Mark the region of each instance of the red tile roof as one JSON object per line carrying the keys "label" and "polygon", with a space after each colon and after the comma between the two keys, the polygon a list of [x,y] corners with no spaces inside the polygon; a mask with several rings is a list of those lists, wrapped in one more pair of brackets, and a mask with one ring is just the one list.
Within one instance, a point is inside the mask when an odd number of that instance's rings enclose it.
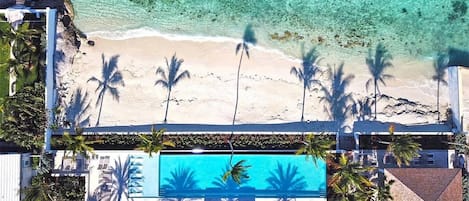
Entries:
{"label": "red tile roof", "polygon": [[[414,197],[411,194],[415,193],[419,198],[426,201],[449,200],[462,200],[462,182],[461,169],[430,168],[388,168],[384,171],[392,177],[387,179],[395,179],[396,183],[391,187],[391,191],[396,193],[409,190],[414,192],[407,195]],[[406,189],[395,189],[397,188],[408,188]],[[398,197],[402,196],[402,194],[396,196]],[[409,197],[408,199],[413,199]]]}

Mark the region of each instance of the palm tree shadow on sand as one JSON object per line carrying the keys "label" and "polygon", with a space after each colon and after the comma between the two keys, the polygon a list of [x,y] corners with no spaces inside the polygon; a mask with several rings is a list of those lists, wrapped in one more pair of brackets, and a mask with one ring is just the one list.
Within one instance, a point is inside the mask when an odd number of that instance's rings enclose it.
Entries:
{"label": "palm tree shadow on sand", "polygon": [[162,85],[168,91],[166,103],[166,108],[163,123],[167,123],[167,117],[169,108],[169,104],[171,96],[172,89],[182,80],[186,78],[190,78],[190,74],[188,70],[185,70],[178,74],[180,68],[184,60],[183,59],[179,59],[176,57],[176,53],[175,52],[169,63],[167,58],[165,58],[167,69],[167,73],[162,67],[158,67],[156,71],[156,74],[161,76],[162,78],[156,81],[154,85],[156,86],[158,85]]}
{"label": "palm tree shadow on sand", "polygon": [[278,195],[279,194],[283,194],[283,197],[278,198],[279,201],[284,201],[291,200],[288,195],[288,191],[293,191],[304,190],[307,186],[307,184],[304,176],[301,176],[298,172],[298,166],[294,165],[290,163],[285,166],[278,162],[275,171],[270,171],[270,176],[265,180],[269,183],[269,188],[276,191]]}
{"label": "palm tree shadow on sand", "polygon": [[328,103],[324,107],[324,111],[329,115],[330,119],[336,122],[338,128],[340,128],[340,132],[342,132],[344,128],[344,124],[346,119],[351,116],[353,99],[351,93],[346,93],[346,89],[350,84],[350,83],[355,76],[351,75],[345,76],[343,71],[344,63],[342,62],[337,69],[329,67],[328,78],[331,82],[331,86],[329,87],[322,85],[321,90],[324,94],[324,96],[320,98],[320,103],[324,102]]}
{"label": "palm tree shadow on sand", "polygon": [[128,156],[123,163],[120,157],[114,161],[114,166],[111,168],[109,177],[104,174],[100,177],[99,186],[95,190],[92,197],[89,197],[88,200],[110,200],[114,201],[129,200],[134,200],[129,198],[129,194],[128,185],[130,184],[129,173],[136,170],[131,168],[131,162]]}
{"label": "palm tree shadow on sand", "polygon": [[117,66],[119,55],[115,55],[111,57],[107,62],[103,53],[102,56],[102,69],[101,80],[94,76],[89,78],[87,82],[97,82],[98,84],[97,88],[96,88],[95,92],[99,91],[97,100],[96,101],[96,106],[100,105],[99,106],[99,112],[97,118],[96,126],[100,125],[99,124],[104,98],[104,97],[108,91],[115,101],[119,102],[120,95],[117,86],[125,86],[124,82],[123,77]]}
{"label": "palm tree shadow on sand", "polygon": [[320,73],[320,70],[317,64],[319,63],[321,59],[316,49],[317,48],[313,48],[306,53],[304,51],[304,47],[302,47],[302,64],[301,68],[299,67],[292,67],[290,71],[291,74],[298,78],[299,81],[302,82],[303,86],[302,108],[301,113],[301,122],[305,121],[304,120],[304,113],[306,93],[306,88],[310,91],[313,84],[317,84],[320,82],[315,78],[317,73]]}
{"label": "palm tree shadow on sand", "polygon": [[89,111],[90,109],[89,96],[88,92],[83,93],[82,89],[78,88],[74,92],[70,101],[67,105],[66,103],[65,115],[63,123],[65,127],[70,127],[70,130],[75,130],[75,127],[84,127],[89,126],[90,122],[90,116]]}
{"label": "palm tree shadow on sand", "polygon": [[[193,190],[199,189],[198,184],[198,180],[195,179],[195,173],[193,169],[189,167],[178,166],[177,168],[170,172],[171,176],[164,178],[164,182],[161,187],[160,192],[164,192],[165,196],[173,197],[177,200],[180,201],[184,200],[186,196],[184,196],[185,192]],[[166,200],[172,200],[170,199],[163,199]],[[173,195],[170,194],[175,194]]]}

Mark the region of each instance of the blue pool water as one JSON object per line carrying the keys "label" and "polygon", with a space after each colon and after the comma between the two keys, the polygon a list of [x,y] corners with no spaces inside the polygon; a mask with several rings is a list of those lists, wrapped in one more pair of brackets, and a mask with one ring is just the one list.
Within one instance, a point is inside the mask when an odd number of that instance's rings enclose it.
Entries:
{"label": "blue pool water", "polygon": [[[241,197],[245,196],[268,197],[326,197],[326,166],[324,161],[318,160],[316,165],[310,160],[307,161],[304,156],[291,155],[255,154],[249,154],[235,155],[233,159],[233,164],[240,160],[247,160],[246,164],[251,166],[248,170],[249,179],[245,180],[239,186],[229,178],[227,182],[222,181],[222,175],[227,171],[230,155],[228,154],[173,154],[164,154],[159,157],[150,158],[147,156],[136,156],[141,158],[140,167],[143,173],[140,178],[136,177],[137,182],[129,182],[132,183],[142,183],[137,189],[141,192],[134,191],[129,188],[129,192],[133,192],[132,197],[176,197],[180,198],[199,197]],[[159,171],[155,172],[155,167],[160,164]]]}

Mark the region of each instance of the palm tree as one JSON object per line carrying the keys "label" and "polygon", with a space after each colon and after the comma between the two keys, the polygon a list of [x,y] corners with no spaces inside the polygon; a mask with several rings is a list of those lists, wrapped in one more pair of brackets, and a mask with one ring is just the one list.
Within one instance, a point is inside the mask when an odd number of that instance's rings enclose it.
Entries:
{"label": "palm tree", "polygon": [[[239,189],[239,184],[233,181],[234,180],[230,177],[229,176],[225,182],[223,179],[223,175],[227,172],[231,170],[231,167],[228,163],[226,167],[222,169],[222,172],[220,176],[219,177],[215,177],[215,181],[212,181],[211,185],[212,184],[217,187],[223,190],[224,191],[233,191]],[[241,180],[241,184],[242,183],[245,181]]]}
{"label": "palm tree", "polygon": [[433,75],[432,79],[436,81],[437,81],[437,108],[438,122],[440,121],[439,102],[440,83],[446,85],[447,83],[444,78],[445,76],[445,71],[448,63],[448,59],[446,54],[442,53],[438,53],[433,65],[435,74]]}
{"label": "palm tree", "polygon": [[55,200],[53,196],[54,195],[53,188],[53,184],[48,184],[45,180],[45,176],[43,175],[38,175],[34,177],[33,176],[31,186],[27,187],[23,189],[24,193],[24,201],[50,201]]}
{"label": "palm tree", "polygon": [[103,53],[101,56],[102,58],[102,80],[100,80],[94,76],[90,78],[87,82],[93,81],[98,83],[98,86],[95,91],[96,92],[99,90],[98,98],[96,102],[96,106],[100,105],[99,113],[98,114],[96,126],[100,125],[99,124],[100,118],[102,110],[104,95],[109,91],[113,98],[115,100],[119,101],[119,92],[115,85],[125,86],[121,72],[117,68],[117,64],[119,56],[118,55],[112,56],[109,61],[105,61],[105,57]]}
{"label": "palm tree", "polygon": [[352,108],[350,105],[346,105],[352,100],[351,94],[345,92],[346,88],[354,77],[353,75],[349,75],[345,77],[343,71],[344,63],[341,63],[336,71],[329,68],[329,79],[331,82],[331,87],[322,86],[321,89],[325,96],[320,98],[320,103],[325,101],[327,104],[327,106],[324,106],[324,111],[326,111],[331,119],[332,120],[337,122],[339,127],[341,127],[346,118],[350,113]]}
{"label": "palm tree", "polygon": [[179,74],[178,73],[179,70],[184,60],[182,59],[178,59],[175,54],[171,57],[171,62],[168,63],[167,57],[166,59],[165,57],[168,74],[166,77],[166,73],[161,66],[157,68],[156,73],[157,75],[161,75],[162,79],[160,79],[155,82],[155,86],[159,84],[160,84],[165,88],[169,91],[168,92],[166,104],[166,110],[164,119],[164,123],[168,122],[167,121],[167,117],[168,111],[171,92],[173,87],[175,87],[177,83],[181,80],[186,78],[190,78],[190,76],[189,71],[186,70]]}
{"label": "palm tree", "polygon": [[71,153],[71,157],[73,161],[76,161],[78,155],[84,156],[87,160],[89,158],[89,154],[92,154],[94,150],[90,145],[97,143],[101,143],[102,141],[103,140],[87,141],[85,137],[85,136],[82,135],[83,131],[83,129],[78,127],[74,129],[76,135],[72,137],[68,132],[65,132],[62,136],[61,142],[64,147],[64,154],[62,158],[62,170],[64,167],[64,161],[67,154]]}
{"label": "palm tree", "polygon": [[323,134],[317,135],[312,134],[308,134],[305,141],[302,141],[302,145],[296,152],[297,155],[304,154],[306,154],[306,160],[310,157],[317,167],[317,161],[318,159],[325,160],[329,154],[327,151],[330,150],[331,144],[332,146],[335,142],[329,139],[329,137]]}
{"label": "palm tree", "polygon": [[[250,56],[249,49],[249,44],[254,45],[257,43],[257,39],[255,37],[254,31],[251,24],[247,25],[243,35],[243,41],[237,44],[236,49],[236,56],[241,49],[240,59],[237,70],[236,89],[236,94],[235,105],[232,122],[233,129],[235,124],[238,106],[239,98],[239,88],[240,72],[243,55],[246,54],[248,60]],[[245,177],[249,178],[245,172],[244,174],[244,170],[251,166],[245,166],[241,165],[246,161],[242,160],[233,165],[232,159],[234,155],[234,150],[232,142],[232,139],[234,135],[234,129],[232,131],[228,141],[231,151],[230,161],[229,163],[233,170],[227,172],[225,175],[229,173],[232,175],[233,179],[238,178],[234,181],[239,184],[241,181],[240,177]],[[241,168],[242,171],[242,175],[237,175],[239,174],[238,169],[234,168]],[[225,178],[225,176],[222,177]],[[223,179],[225,181],[227,180]]]}
{"label": "palm tree", "polygon": [[138,135],[142,141],[142,142],[137,149],[139,150],[143,150],[145,153],[149,153],[149,156],[152,157],[152,153],[158,153],[162,150],[169,146],[170,147],[175,147],[175,146],[174,142],[165,140],[163,140],[163,135],[165,131],[165,129],[161,129],[157,130],[154,128],[152,128],[152,134],[150,138],[140,134]]}
{"label": "palm tree", "polygon": [[355,197],[360,194],[358,192],[368,193],[369,188],[373,186],[373,183],[369,179],[364,176],[364,174],[373,170],[373,167],[362,167],[359,163],[349,160],[348,157],[342,154],[339,159],[337,164],[335,164],[334,171],[335,171],[332,175],[328,185],[331,187],[335,195],[335,200],[355,200]]}
{"label": "palm tree", "polygon": [[374,193],[374,197],[377,198],[378,201],[386,201],[393,200],[393,198],[391,194],[391,187],[395,182],[395,180],[387,180],[385,176],[383,179],[384,180],[383,185],[378,185],[375,192]]}
{"label": "palm tree", "polygon": [[302,123],[304,119],[304,115],[305,97],[306,89],[310,90],[313,83],[318,83],[319,81],[315,79],[316,74],[320,71],[317,65],[321,59],[320,60],[319,55],[317,52],[315,48],[314,48],[305,54],[303,51],[302,62],[302,68],[298,68],[294,67],[291,68],[290,73],[297,77],[299,81],[303,83],[303,95],[302,104],[301,121]]}
{"label": "palm tree", "polygon": [[415,142],[412,136],[408,135],[395,136],[394,133],[394,125],[389,126],[389,132],[391,137],[391,141],[389,142],[383,141],[379,141],[379,143],[386,144],[387,146],[387,152],[393,155],[396,160],[397,164],[400,168],[403,163],[407,165],[407,166],[411,164],[410,163],[414,158],[419,156],[419,151],[422,150],[419,143]]}
{"label": "palm tree", "polygon": [[245,160],[239,160],[234,166],[230,164],[231,168],[231,169],[226,172],[222,177],[222,179],[225,183],[231,175],[232,180],[238,184],[241,184],[242,180],[247,179],[249,179],[249,177],[247,173],[247,169],[251,167],[250,165],[245,165],[243,164],[247,161]]}
{"label": "palm tree", "polygon": [[[37,29],[31,29],[28,23],[23,23],[22,25],[17,27],[7,26],[3,26],[0,30],[0,40],[4,42],[9,42],[11,50],[10,53],[10,60],[8,63],[10,75],[10,79],[14,80],[9,84],[11,85],[15,84],[16,78],[18,76],[22,76],[22,79],[26,80],[30,72],[34,66],[37,66],[38,60],[39,49],[38,45],[33,41],[39,38],[39,36],[42,32]],[[32,79],[37,79],[37,72]],[[15,91],[10,90],[11,94],[9,95],[13,95]],[[9,86],[9,89],[13,89],[13,86]],[[19,89],[24,86],[21,86],[16,88]]]}
{"label": "palm tree", "polygon": [[376,48],[374,57],[370,48],[369,54],[366,59],[366,63],[368,67],[368,69],[372,76],[366,83],[366,89],[368,90],[370,84],[373,83],[374,88],[374,92],[375,120],[377,117],[377,93],[381,94],[379,87],[379,82],[386,86],[385,80],[393,77],[388,74],[384,74],[384,70],[389,67],[392,67],[392,63],[390,61],[392,57],[384,46],[383,44],[379,43]]}

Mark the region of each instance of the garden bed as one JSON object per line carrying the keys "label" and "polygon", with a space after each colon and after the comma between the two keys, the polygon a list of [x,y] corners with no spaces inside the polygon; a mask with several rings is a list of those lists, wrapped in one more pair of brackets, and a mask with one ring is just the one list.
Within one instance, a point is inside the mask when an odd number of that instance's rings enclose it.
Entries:
{"label": "garden bed", "polygon": [[[302,135],[275,135],[257,134],[253,135],[245,134],[236,134],[232,139],[234,150],[297,150],[301,145]],[[176,146],[174,148],[170,147],[166,150],[190,150],[194,149],[215,150],[230,150],[228,142],[230,135],[228,134],[178,134],[176,135],[164,135],[164,139],[174,142]],[[141,142],[141,138],[137,135],[126,135],[112,134],[110,135],[85,135],[87,141],[102,141],[102,142],[90,145],[96,150],[135,150]],[[60,150],[65,148],[60,143],[61,135],[53,135],[53,143],[52,148]],[[335,135],[328,135],[331,140],[335,140]],[[330,148],[335,150],[335,144]]]}

